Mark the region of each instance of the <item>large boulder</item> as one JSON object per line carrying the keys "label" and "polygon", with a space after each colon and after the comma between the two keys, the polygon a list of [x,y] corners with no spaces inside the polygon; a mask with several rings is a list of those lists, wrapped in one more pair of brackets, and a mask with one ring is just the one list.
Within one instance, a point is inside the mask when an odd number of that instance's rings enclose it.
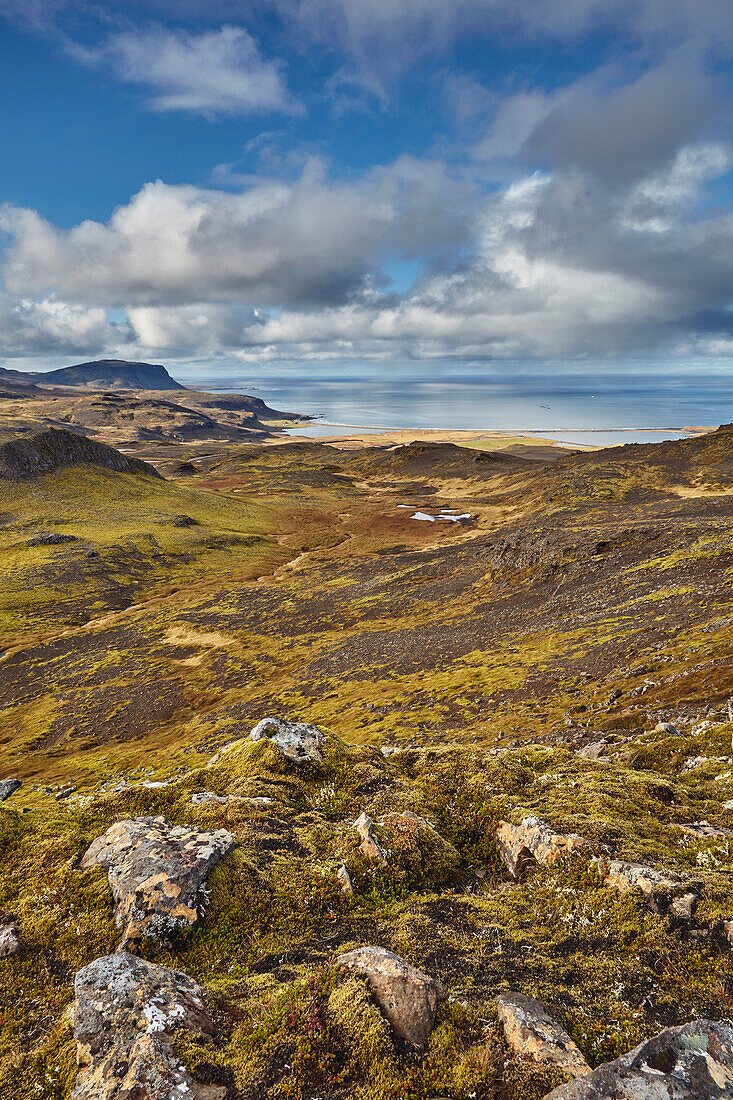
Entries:
{"label": "large boulder", "polygon": [[574,1041],[547,1012],[541,1001],[514,992],[499,995],[496,1000],[499,1018],[502,1024],[507,1042],[514,1054],[547,1066],[556,1067],[575,1079],[592,1071]]}
{"label": "large boulder", "polygon": [[534,815],[523,819],[520,825],[513,825],[504,821],[499,822],[496,835],[500,854],[513,878],[520,879],[532,863],[546,865],[565,858],[573,852],[588,847],[588,842],[582,837],[576,834],[563,834],[555,831],[552,827]]}
{"label": "large boulder", "polygon": [[682,1026],[666,1029],[614,1061],[601,1066],[588,1075],[558,1087],[546,1096],[544,1100],[731,1100],[733,1096],[733,1029],[726,1024],[700,1020]]}
{"label": "large boulder", "polygon": [[374,946],[365,946],[338,957],[336,963],[348,970],[366,978],[382,1011],[389,1021],[396,1035],[414,1046],[424,1048],[434,1027],[437,1005],[446,995],[440,983],[388,950]]}
{"label": "large boulder", "polygon": [[211,870],[235,845],[235,838],[226,830],[203,832],[188,826],[174,826],[166,817],[135,817],[116,823],[90,846],[80,864],[85,869],[98,865],[107,868],[110,885],[115,901],[115,918],[117,926],[124,929],[123,944],[145,937],[167,938],[174,929],[193,925],[202,913],[204,901],[202,889]]}
{"label": "large boulder", "polygon": [[142,961],[124,951],[96,959],[77,973],[75,982],[74,1033],[77,1045],[78,1074],[71,1100],[184,1100],[224,1100],[226,1088],[196,1083],[172,1050],[171,1041],[175,1030],[183,1029],[199,1037],[213,1037],[214,1026],[205,1006],[202,990],[190,977],[162,966]]}

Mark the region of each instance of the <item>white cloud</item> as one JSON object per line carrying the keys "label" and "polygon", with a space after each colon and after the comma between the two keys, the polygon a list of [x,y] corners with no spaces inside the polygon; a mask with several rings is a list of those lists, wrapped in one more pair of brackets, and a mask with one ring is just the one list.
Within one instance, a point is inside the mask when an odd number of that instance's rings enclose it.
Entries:
{"label": "white cloud", "polygon": [[91,65],[111,65],[117,76],[125,81],[150,87],[154,92],[148,101],[151,109],[158,111],[187,111],[207,115],[264,112],[299,112],[302,108],[291,99],[283,79],[279,62],[264,59],[253,37],[242,27],[224,26],[219,29],[198,34],[161,28],[115,34],[97,49],[87,49],[72,45],[67,48],[79,59]]}
{"label": "white cloud", "polygon": [[131,332],[126,325],[113,325],[108,322],[106,310],[76,306],[51,298],[38,301],[19,299],[0,293],[0,352],[7,357],[24,357],[30,355],[79,354],[87,352],[94,354],[127,343]]}
{"label": "white cloud", "polygon": [[5,286],[15,294],[36,296],[56,293],[65,300],[112,307],[235,301],[252,306],[303,306],[343,301],[373,278],[387,254],[429,258],[446,248],[456,255],[469,231],[472,188],[452,178],[442,164],[405,157],[352,183],[330,182],[320,161],[311,161],[295,183],[258,182],[238,194],[158,183],[148,184],[105,224],[89,221],[63,232],[29,209],[0,206],[0,228],[12,236],[4,271]]}

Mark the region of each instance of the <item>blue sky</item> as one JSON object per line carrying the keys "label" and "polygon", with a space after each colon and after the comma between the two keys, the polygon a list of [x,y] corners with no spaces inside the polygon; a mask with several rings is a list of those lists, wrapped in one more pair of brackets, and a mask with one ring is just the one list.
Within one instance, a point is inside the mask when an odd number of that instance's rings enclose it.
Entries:
{"label": "blue sky", "polygon": [[123,0],[103,5],[63,0],[0,0],[0,149],[0,362],[32,368],[103,355],[195,363],[213,371],[245,364],[336,362],[522,362],[664,360],[720,363],[733,352],[733,149],[730,66],[733,43],[733,5],[718,0],[451,0]]}

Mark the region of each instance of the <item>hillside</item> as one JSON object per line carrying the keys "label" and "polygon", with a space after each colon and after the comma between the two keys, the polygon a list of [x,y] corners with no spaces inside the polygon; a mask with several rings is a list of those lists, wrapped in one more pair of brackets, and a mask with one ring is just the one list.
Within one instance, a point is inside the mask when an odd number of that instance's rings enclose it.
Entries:
{"label": "hillside", "polygon": [[[73,1098],[171,1097],[150,1082],[176,1080],[200,1100],[586,1100],[609,1096],[728,1097],[724,1020],[733,1015],[733,596],[733,431],[725,427],[699,439],[570,455],[550,464],[445,445],[340,449],[314,442],[222,446],[222,453],[163,479],[91,459],[0,484],[0,779],[22,782],[0,805],[0,929],[18,945],[0,959],[0,1096]],[[615,1092],[619,1076],[645,1092]],[[615,1062],[641,1043],[632,1068]]]}
{"label": "hillside", "polygon": [[113,448],[68,431],[51,429],[28,438],[10,441],[0,445],[0,478],[12,480],[33,479],[69,466],[88,465],[123,473],[129,473],[159,478],[159,474],[153,467],[136,459],[129,459]]}

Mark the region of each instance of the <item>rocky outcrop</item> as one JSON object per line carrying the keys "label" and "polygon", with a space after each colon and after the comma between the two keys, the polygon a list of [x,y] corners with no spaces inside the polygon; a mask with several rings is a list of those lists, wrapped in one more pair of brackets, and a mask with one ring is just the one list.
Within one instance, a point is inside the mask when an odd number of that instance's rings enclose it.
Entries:
{"label": "rocky outcrop", "polygon": [[421,1049],[425,1046],[434,1027],[437,1005],[446,995],[440,983],[388,950],[368,945],[338,957],[336,963],[348,970],[366,978],[374,994],[376,1001],[398,1037]]}
{"label": "rocky outcrop", "polygon": [[20,789],[22,785],[21,781],[15,778],[0,780],[0,802],[6,801],[13,793]]}
{"label": "rocky outcrop", "polygon": [[387,863],[386,855],[373,832],[373,819],[363,811],[354,823],[354,827],[361,838],[360,849],[363,855],[368,859],[379,861],[383,865]]}
{"label": "rocky outcrop", "polygon": [[80,465],[91,465],[122,473],[127,473],[156,478],[162,477],[152,466],[140,460],[127,457],[114,448],[65,429],[49,429],[26,438],[13,440],[0,445],[0,479],[19,480],[32,479],[65,467]]}
{"label": "rocky outcrop", "polygon": [[6,917],[0,923],[0,958],[4,958],[9,957],[18,953],[21,945],[19,924],[13,919]]}
{"label": "rocky outcrop", "polygon": [[235,838],[226,830],[202,832],[188,826],[174,826],[166,818],[162,817],[138,817],[116,823],[105,834],[94,841],[82,859],[81,865],[84,869],[97,865],[107,868],[110,885],[115,901],[115,918],[117,926],[124,929],[123,944],[145,937],[166,938],[174,929],[194,925],[203,911],[202,888],[210,871],[235,845]]}
{"label": "rocky outcrop", "polygon": [[588,847],[588,842],[581,836],[574,834],[564,834],[556,832],[546,823],[537,817],[532,816],[523,819],[520,825],[513,825],[504,821],[499,823],[496,834],[500,854],[513,878],[520,880],[530,864],[535,863],[544,865],[553,863],[568,856],[573,852]]}
{"label": "rocky outcrop", "polygon": [[678,1027],[666,1029],[616,1060],[601,1066],[587,1076],[560,1086],[546,1096],[545,1100],[659,1100],[729,1100],[733,1095],[733,1029],[725,1024],[701,1020]]}
{"label": "rocky outcrop", "polygon": [[322,761],[321,750],[326,738],[316,726],[274,718],[267,718],[260,721],[249,734],[253,743],[267,737],[286,759],[294,763],[318,763]]}
{"label": "rocky outcrop", "polygon": [[618,860],[611,860],[607,865],[600,861],[598,865],[606,885],[624,892],[636,888],[640,889],[655,912],[687,923],[692,920],[702,889],[702,883],[680,879],[649,866]]}
{"label": "rocky outcrop", "polygon": [[497,997],[496,1002],[499,1016],[507,1042],[514,1054],[541,1064],[557,1067],[573,1078],[583,1076],[591,1072],[590,1067],[571,1038],[547,1012],[544,1005],[539,1001],[518,993],[507,993]]}
{"label": "rocky outcrop", "polygon": [[78,1074],[71,1100],[184,1100],[224,1100],[227,1089],[196,1083],[172,1050],[171,1041],[175,1030],[183,1029],[199,1037],[213,1037],[214,1026],[205,1006],[202,989],[187,975],[138,959],[125,951],[96,959],[77,973],[75,981],[74,1035],[77,1043]]}

